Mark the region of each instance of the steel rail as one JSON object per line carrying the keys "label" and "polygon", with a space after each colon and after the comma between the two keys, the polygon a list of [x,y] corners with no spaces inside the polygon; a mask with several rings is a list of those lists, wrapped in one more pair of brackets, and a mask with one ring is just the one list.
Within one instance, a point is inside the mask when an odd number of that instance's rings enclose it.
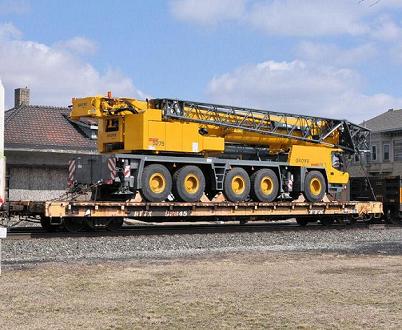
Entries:
{"label": "steel rail", "polygon": [[97,237],[118,237],[137,236],[160,235],[185,235],[204,234],[227,233],[258,232],[277,232],[308,231],[343,230],[376,229],[385,229],[399,227],[399,225],[381,224],[371,224],[364,222],[360,222],[353,224],[343,223],[326,226],[319,223],[311,223],[304,227],[294,223],[274,223],[269,223],[226,224],[210,224],[160,225],[151,225],[125,226],[116,231],[99,230],[95,231],[68,232],[64,231],[52,232],[46,232],[40,227],[14,227],[9,229],[8,239],[37,239],[60,238]]}

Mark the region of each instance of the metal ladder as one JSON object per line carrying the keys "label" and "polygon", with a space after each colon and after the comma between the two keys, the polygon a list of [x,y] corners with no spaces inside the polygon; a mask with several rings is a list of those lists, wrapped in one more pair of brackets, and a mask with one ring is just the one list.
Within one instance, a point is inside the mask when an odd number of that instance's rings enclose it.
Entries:
{"label": "metal ladder", "polygon": [[[154,107],[162,110],[165,119],[175,119],[184,121],[235,129],[240,129],[261,134],[268,135],[326,145],[340,148],[347,152],[352,153],[367,152],[369,149],[369,130],[361,126],[352,123],[346,120],[332,119],[328,118],[278,112],[204,103],[171,99],[153,99],[151,101]],[[333,134],[339,134],[339,144],[333,144],[325,141]]]}
{"label": "metal ladder", "polygon": [[213,171],[216,181],[216,189],[219,191],[223,190],[224,181],[226,172],[229,168],[228,164],[224,163],[212,163],[212,167]]}

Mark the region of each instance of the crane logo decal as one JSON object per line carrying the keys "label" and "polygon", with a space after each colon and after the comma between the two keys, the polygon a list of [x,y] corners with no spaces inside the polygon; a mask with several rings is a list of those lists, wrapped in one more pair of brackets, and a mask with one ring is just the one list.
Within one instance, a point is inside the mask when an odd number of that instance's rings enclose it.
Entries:
{"label": "crane logo decal", "polygon": [[159,139],[158,137],[151,137],[148,139],[150,143],[153,147],[163,147],[165,146],[165,142],[164,141]]}
{"label": "crane logo decal", "polygon": [[305,165],[309,164],[310,159],[309,161],[309,159],[297,158],[296,161],[296,163],[300,164],[304,164]]}

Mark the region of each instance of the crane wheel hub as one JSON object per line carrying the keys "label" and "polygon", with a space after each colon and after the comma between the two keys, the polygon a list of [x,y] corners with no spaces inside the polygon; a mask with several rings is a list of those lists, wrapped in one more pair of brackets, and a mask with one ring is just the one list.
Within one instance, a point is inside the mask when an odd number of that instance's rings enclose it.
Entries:
{"label": "crane wheel hub", "polygon": [[186,192],[190,194],[194,194],[198,192],[200,185],[200,184],[199,180],[197,176],[193,174],[189,174],[185,177],[184,181],[184,185]]}
{"label": "crane wheel hub", "polygon": [[267,177],[263,177],[260,182],[260,186],[262,193],[266,195],[270,195],[273,191],[274,187],[274,184],[271,177],[265,176]]}
{"label": "crane wheel hub", "polygon": [[318,195],[320,194],[322,190],[322,186],[320,180],[317,178],[313,178],[310,182],[310,190],[313,195]]}
{"label": "crane wheel hub", "polygon": [[166,181],[162,173],[155,173],[151,175],[149,181],[149,186],[152,192],[155,193],[159,193],[163,192],[166,186]]}
{"label": "crane wheel hub", "polygon": [[232,190],[235,194],[239,194],[239,195],[243,193],[245,189],[246,184],[245,183],[244,179],[240,176],[234,176],[231,183]]}

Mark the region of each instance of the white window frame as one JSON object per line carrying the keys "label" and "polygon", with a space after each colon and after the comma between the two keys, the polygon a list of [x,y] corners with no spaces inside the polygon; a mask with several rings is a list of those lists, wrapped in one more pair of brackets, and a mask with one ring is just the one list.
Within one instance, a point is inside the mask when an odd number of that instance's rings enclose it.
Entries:
{"label": "white window frame", "polygon": [[[377,145],[371,145],[371,161],[377,161]],[[375,153],[374,151],[375,149]]]}
{"label": "white window frame", "polygon": [[[390,143],[384,143],[383,146],[383,161],[390,161],[391,157],[391,147]],[[385,146],[388,146],[388,157],[386,160],[385,157]]]}

